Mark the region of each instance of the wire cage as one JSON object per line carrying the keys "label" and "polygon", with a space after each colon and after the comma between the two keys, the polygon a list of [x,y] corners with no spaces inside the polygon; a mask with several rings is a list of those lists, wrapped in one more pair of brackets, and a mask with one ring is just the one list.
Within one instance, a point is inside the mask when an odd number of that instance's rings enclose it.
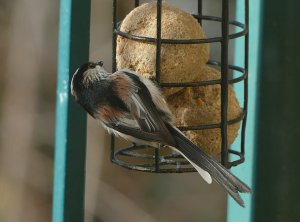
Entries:
{"label": "wire cage", "polygon": [[[118,0],[113,0],[113,58],[112,71],[116,72],[116,55],[117,35],[136,41],[149,42],[156,44],[156,81],[160,87],[191,87],[221,84],[221,122],[217,124],[211,124],[192,126],[186,126],[178,127],[181,131],[195,130],[220,129],[221,135],[221,163],[228,168],[238,165],[244,162],[245,158],[245,135],[248,99],[248,33],[249,11],[249,0],[244,0],[245,16],[244,23],[234,20],[229,20],[229,0],[219,0],[222,5],[222,14],[220,17],[202,14],[203,3],[202,0],[198,0],[198,14],[193,14],[200,24],[204,21],[216,22],[221,24],[221,35],[207,38],[197,39],[161,39],[161,32],[162,8],[162,0],[157,0],[157,34],[156,38],[135,35],[121,31],[120,28],[121,21],[117,21],[117,16]],[[163,44],[202,44],[205,43],[220,43],[221,47],[221,61],[208,60],[208,64],[219,67],[221,74],[221,79],[215,80],[196,82],[176,82],[160,83],[161,46]],[[111,136],[111,161],[116,164],[126,168],[145,172],[166,173],[172,173],[195,172],[196,170],[180,155],[161,145],[157,147],[148,145],[138,145],[134,144],[126,147],[117,148],[114,136]],[[228,96],[228,88],[229,84],[234,84],[243,81],[244,95],[241,115],[234,119],[230,120],[227,119]],[[244,62],[243,66],[233,65],[229,64],[229,41],[238,38],[244,38]],[[241,121],[241,136],[239,150],[229,149],[227,141],[227,126]],[[233,33],[229,31],[229,25],[236,28]],[[233,77],[228,73],[232,71],[239,74]],[[135,7],[139,7],[139,0],[134,0]],[[231,161],[230,154],[236,157]]]}

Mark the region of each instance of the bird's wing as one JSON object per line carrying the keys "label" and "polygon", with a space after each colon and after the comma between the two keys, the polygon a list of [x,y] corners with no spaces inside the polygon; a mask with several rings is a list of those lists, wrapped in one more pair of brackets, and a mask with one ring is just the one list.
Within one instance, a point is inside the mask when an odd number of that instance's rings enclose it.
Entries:
{"label": "bird's wing", "polygon": [[124,72],[121,74],[128,76],[134,85],[135,90],[132,90],[127,101],[124,102],[128,105],[129,112],[114,122],[109,123],[109,127],[122,133],[128,135],[135,137],[142,140],[159,142],[165,144],[172,145],[176,144],[175,143],[172,136],[166,126],[162,117],[161,111],[159,109],[155,104],[152,99],[151,94],[148,89],[146,85],[142,82],[138,76],[133,73],[128,72]]}

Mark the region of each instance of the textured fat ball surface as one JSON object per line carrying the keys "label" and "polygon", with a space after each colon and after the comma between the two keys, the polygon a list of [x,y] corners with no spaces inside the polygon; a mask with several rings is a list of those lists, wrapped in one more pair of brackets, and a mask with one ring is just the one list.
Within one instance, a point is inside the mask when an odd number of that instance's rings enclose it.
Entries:
{"label": "textured fat ball surface", "polygon": [[[221,89],[220,85],[208,85],[210,86],[192,87],[183,89],[176,93],[167,97],[167,102],[171,110],[175,117],[174,123],[178,126],[193,126],[205,124],[216,124],[221,122]],[[220,154],[221,150],[221,134],[220,129],[207,129],[209,130],[187,131],[184,133],[197,145],[202,148],[207,154],[214,155]],[[228,121],[236,118],[240,115],[242,111],[237,100],[235,93],[231,85],[228,89]],[[206,66],[197,73],[197,81],[203,81],[220,79],[221,75],[219,71],[210,67]],[[232,144],[237,136],[240,127],[240,123],[236,123],[228,126],[227,133],[228,145]]]}
{"label": "textured fat ball surface", "polygon": [[[162,89],[163,93],[174,116],[174,125],[181,126],[218,123],[220,122],[221,99],[220,85],[211,85],[202,87],[186,88],[174,87]],[[161,51],[161,82],[190,82],[220,79],[220,72],[206,65],[209,57],[209,48],[208,44],[174,45],[162,44]],[[156,59],[156,44],[135,41],[118,36],[117,43],[117,69],[128,68],[137,72],[149,79],[155,79]],[[197,20],[187,12],[163,2],[162,9],[162,38],[167,39],[197,39],[206,38],[205,34]],[[122,32],[127,32],[132,34],[156,38],[156,2],[152,2],[141,5],[130,12],[123,21],[120,28]],[[211,130],[187,131],[186,134],[192,141],[203,148],[207,154],[218,155],[221,149],[221,135],[219,129],[209,129]],[[228,119],[233,119],[239,116],[241,110],[237,101],[233,88],[229,85]],[[228,126],[228,145],[232,144],[237,135],[241,123],[237,123],[232,125]]]}
{"label": "textured fat ball surface", "polygon": [[[161,82],[189,82],[194,81],[194,76],[190,74],[195,70],[199,69],[208,62],[209,54],[208,44],[162,44],[161,51]],[[154,78],[156,66],[156,43],[139,42],[124,38],[119,36],[117,40],[117,57],[116,55],[118,69],[128,68],[140,73],[147,78]],[[162,13],[161,34],[163,39],[200,39],[206,37],[198,21],[190,14],[180,9],[163,2],[162,7]],[[136,8],[127,15],[120,27],[121,31],[130,33],[136,35],[151,37],[156,38],[156,2],[150,2],[142,5]],[[179,88],[174,88],[168,93],[170,94],[179,90]]]}

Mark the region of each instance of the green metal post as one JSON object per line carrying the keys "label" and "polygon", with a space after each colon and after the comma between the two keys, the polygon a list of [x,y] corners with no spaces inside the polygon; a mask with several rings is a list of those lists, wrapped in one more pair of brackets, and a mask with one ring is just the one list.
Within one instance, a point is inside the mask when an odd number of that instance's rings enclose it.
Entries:
{"label": "green metal post", "polygon": [[84,222],[84,194],[85,174],[86,118],[86,114],[70,97],[70,84],[71,76],[79,65],[89,59],[90,4],[90,0],[60,0],[60,18],[59,39],[58,62],[58,78],[57,93],[56,116],[56,130],[54,174],[53,211],[52,222]]}
{"label": "green metal post", "polygon": [[[232,172],[244,181],[251,187],[255,190],[253,186],[253,176],[255,159],[257,126],[256,121],[257,103],[256,99],[257,97],[256,93],[258,90],[258,75],[260,75],[259,70],[261,49],[260,48],[260,37],[261,7],[261,1],[257,0],[250,0],[249,11],[249,67],[248,76],[249,80],[248,101],[248,114],[246,131],[245,152],[245,163],[242,164],[232,169]],[[241,196],[244,199],[246,207],[242,208],[233,201],[232,198],[228,198],[228,207],[227,222],[250,222],[253,212],[252,208],[253,200],[253,195],[246,194]],[[235,63],[240,64],[244,64],[244,41],[237,41],[235,48]],[[245,16],[244,1],[237,1],[237,19],[240,21],[244,21]],[[244,88],[239,85],[235,88],[237,96],[242,96]]]}
{"label": "green metal post", "polygon": [[300,155],[300,15],[299,11],[300,7],[300,0],[289,0],[285,1],[277,0],[263,0],[262,44],[263,48],[261,59],[261,73],[264,73],[261,77],[259,108],[258,137],[257,139],[258,147],[255,181],[255,191],[254,222],[260,222],[270,221],[275,222],[296,222],[300,221],[300,175],[299,171]]}

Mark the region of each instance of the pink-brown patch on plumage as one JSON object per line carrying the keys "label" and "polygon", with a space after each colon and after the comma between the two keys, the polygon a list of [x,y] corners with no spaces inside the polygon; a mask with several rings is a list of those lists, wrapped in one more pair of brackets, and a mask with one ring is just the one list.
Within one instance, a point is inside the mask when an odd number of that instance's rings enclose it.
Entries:
{"label": "pink-brown patch on plumage", "polygon": [[111,77],[115,85],[114,91],[118,94],[118,97],[122,99],[125,104],[127,104],[129,100],[132,93],[132,88],[133,84],[131,79],[127,76],[125,75],[121,72],[115,72]]}
{"label": "pink-brown patch on plumage", "polygon": [[122,117],[125,114],[121,111],[116,109],[111,106],[107,105],[104,105],[99,108],[98,108],[96,117],[104,122],[109,122],[114,120],[115,119]]}

